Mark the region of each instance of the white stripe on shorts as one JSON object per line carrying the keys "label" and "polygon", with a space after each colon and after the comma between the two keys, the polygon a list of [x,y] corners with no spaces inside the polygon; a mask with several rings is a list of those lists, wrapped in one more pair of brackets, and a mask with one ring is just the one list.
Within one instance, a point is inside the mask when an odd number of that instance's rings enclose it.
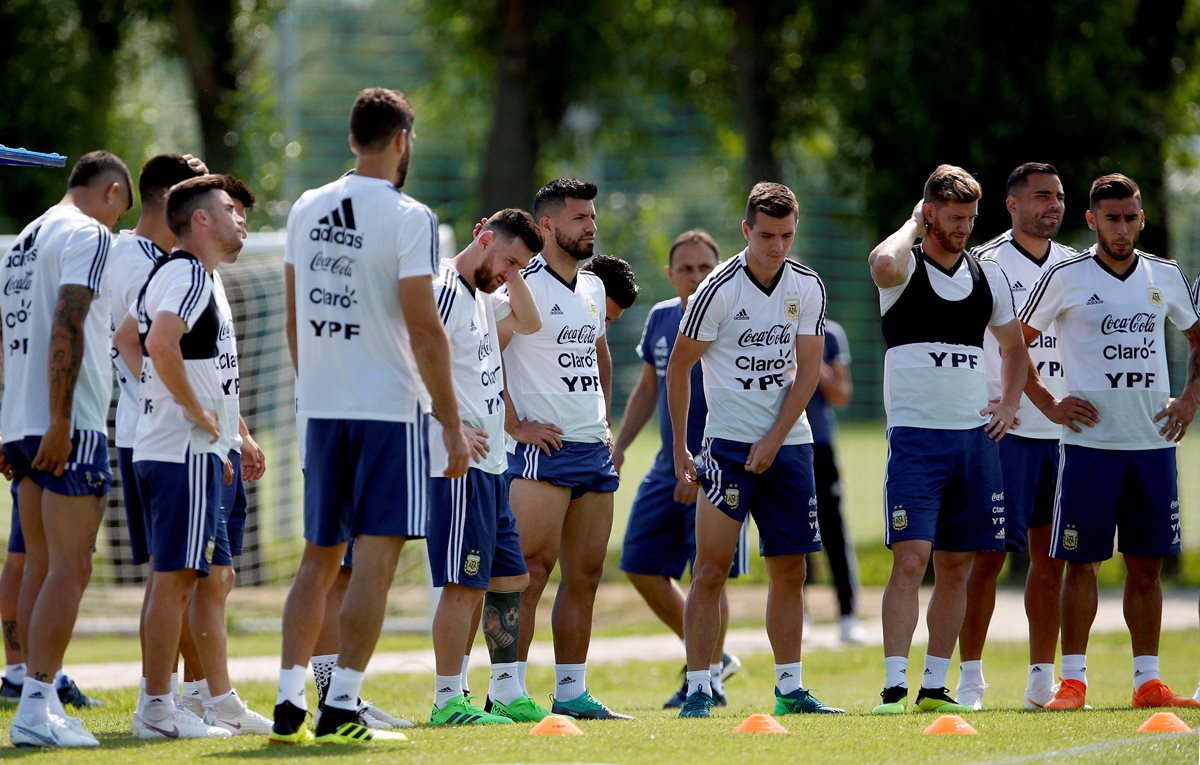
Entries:
{"label": "white stripe on shorts", "polygon": [[450,508],[451,518],[450,537],[448,541],[445,577],[448,582],[459,584],[459,569],[458,562],[462,560],[462,555],[466,521],[467,507],[467,476],[450,480]]}
{"label": "white stripe on shorts", "polygon": [[1062,533],[1061,524],[1062,520],[1061,505],[1062,480],[1065,461],[1065,445],[1059,444],[1059,456],[1052,516],[1052,537],[1050,541],[1049,553],[1052,557],[1057,550]]}

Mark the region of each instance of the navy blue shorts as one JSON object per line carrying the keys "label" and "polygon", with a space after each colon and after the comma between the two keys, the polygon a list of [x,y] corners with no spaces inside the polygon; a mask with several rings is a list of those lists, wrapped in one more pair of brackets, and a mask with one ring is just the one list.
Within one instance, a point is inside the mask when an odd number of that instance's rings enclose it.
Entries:
{"label": "navy blue shorts", "polygon": [[1006,550],[1018,552],[1026,550],[1028,530],[1049,525],[1052,520],[1059,461],[1059,442],[1054,439],[1037,439],[1008,434],[998,444],[1003,479],[1006,541]]}
{"label": "navy blue shorts", "polygon": [[906,427],[892,427],[887,430],[888,457],[884,481],[885,541],[889,547],[896,542],[914,540],[930,541],[935,549],[953,552],[1004,551],[1006,536],[1005,500],[998,445],[989,439],[981,427],[965,430],[947,430]]}
{"label": "navy blue shorts", "polygon": [[785,445],[780,448],[773,463],[763,474],[748,473],[744,467],[752,444],[722,439],[705,439],[705,449],[696,462],[703,492],[713,505],[730,518],[744,524],[748,516],[752,516],[759,531],[761,556],[768,557],[816,552],[822,550],[813,467],[812,444]]}
{"label": "navy blue shorts", "polygon": [[10,485],[10,490],[12,502],[10,533],[7,548],[7,552],[24,554],[26,550],[24,539],[20,524],[18,498],[18,482],[14,480]]}
{"label": "navy blue shorts", "polygon": [[247,514],[247,499],[244,484],[242,480],[241,454],[232,449],[228,454],[233,470],[232,484],[221,483],[221,504],[214,535],[215,544],[211,564],[217,566],[233,566],[233,556],[242,555],[243,537]]}
{"label": "navy blue shorts", "polygon": [[72,449],[61,478],[32,468],[32,463],[36,456],[42,440],[41,436],[30,436],[16,441],[3,443],[4,455],[15,470],[13,482],[18,484],[27,476],[43,490],[66,496],[105,496],[111,488],[112,479],[106,434],[98,431],[77,431],[72,436]]}
{"label": "navy blue shorts", "polygon": [[507,474],[510,479],[523,479],[541,481],[571,489],[571,500],[577,499],[589,492],[611,493],[617,491],[619,479],[606,444],[594,442],[578,442],[562,441],[562,448],[546,456],[539,447],[520,443],[516,444],[515,454],[509,456]]}
{"label": "navy blue shorts", "polygon": [[1078,562],[1104,561],[1112,557],[1114,535],[1118,535],[1118,549],[1121,553],[1150,558],[1166,557],[1181,552],[1181,525],[1175,448],[1121,451],[1064,444],[1062,448],[1060,477],[1054,513],[1050,555],[1055,558]]}
{"label": "navy blue shorts", "polygon": [[201,576],[207,576],[213,553],[215,528],[220,506],[221,486],[223,482],[223,461],[220,456],[209,453],[194,455],[189,450],[183,463],[142,460],[134,463],[139,491],[149,510],[148,542],[154,571],[163,572],[194,570]]}
{"label": "navy blue shorts", "polygon": [[136,565],[142,565],[150,560],[148,540],[148,530],[149,524],[146,507],[142,500],[134,467],[132,447],[118,447],[117,452],[123,499],[131,550],[131,560]]}
{"label": "navy blue shorts", "polygon": [[[695,556],[695,520],[696,504],[680,504],[673,499],[676,479],[672,471],[652,467],[640,485],[632,506],[624,538],[620,562],[620,570],[629,573],[680,579]],[[743,524],[730,574],[732,579],[749,572],[749,558],[747,548],[747,524]]]}
{"label": "navy blue shorts", "polygon": [[306,540],[320,546],[332,546],[347,542],[359,535],[423,538],[427,535],[428,463],[425,420],[422,415],[418,422],[409,423],[382,421],[309,418],[306,438],[304,506]]}
{"label": "navy blue shorts", "polygon": [[430,480],[431,509],[427,547],[434,587],[444,587],[447,583],[486,590],[492,577],[518,576],[527,572],[514,518],[509,502],[508,477],[472,468],[463,477],[454,479],[435,477]]}

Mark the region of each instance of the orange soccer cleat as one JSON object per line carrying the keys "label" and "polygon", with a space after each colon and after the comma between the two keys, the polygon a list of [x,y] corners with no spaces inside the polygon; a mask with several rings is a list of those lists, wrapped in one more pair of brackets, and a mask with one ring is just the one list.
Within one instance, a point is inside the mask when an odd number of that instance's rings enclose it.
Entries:
{"label": "orange soccer cleat", "polygon": [[1086,694],[1087,686],[1081,681],[1069,679],[1064,679],[1050,701],[1044,705],[1045,710],[1066,710],[1085,709]]}
{"label": "orange soccer cleat", "polygon": [[1176,694],[1165,684],[1158,680],[1150,680],[1142,685],[1138,690],[1134,691],[1132,698],[1132,706],[1136,708],[1143,707],[1200,707],[1200,700]]}

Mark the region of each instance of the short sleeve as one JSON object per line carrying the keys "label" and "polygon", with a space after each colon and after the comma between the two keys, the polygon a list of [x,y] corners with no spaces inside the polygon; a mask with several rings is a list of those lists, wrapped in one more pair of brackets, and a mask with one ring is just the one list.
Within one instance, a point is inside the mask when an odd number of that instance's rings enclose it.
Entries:
{"label": "short sleeve", "polygon": [[176,314],[183,320],[190,332],[206,308],[212,296],[214,282],[198,261],[179,259],[164,265],[147,285],[145,303],[151,318],[164,311]]}
{"label": "short sleeve", "polygon": [[1168,318],[1178,329],[1185,330],[1194,325],[1200,318],[1197,313],[1197,306],[1188,284],[1186,277],[1176,264],[1172,263],[1166,267],[1173,272],[1166,280],[1168,284],[1164,286]]}
{"label": "short sleeve", "polygon": [[825,331],[826,303],[826,293],[822,280],[813,272],[802,277],[803,287],[801,297],[800,312],[796,327],[797,334],[810,336],[823,335]]}
{"label": "short sleeve", "polygon": [[729,286],[730,281],[723,279],[715,280],[710,277],[718,271],[714,271],[702,283],[688,303],[686,310],[680,324],[680,332],[686,336],[698,341],[707,342],[714,340],[721,325],[729,319],[732,290]]}
{"label": "short sleeve", "polygon": [[97,295],[101,291],[108,254],[111,244],[111,232],[97,221],[79,226],[68,236],[62,255],[59,286],[71,284],[85,286]]}
{"label": "short sleeve", "polygon": [[1003,270],[996,261],[989,259],[979,259],[979,263],[991,290],[993,306],[989,326],[1000,326],[1010,323],[1016,316],[1015,306],[1009,281]]}
{"label": "short sleeve", "polygon": [[433,212],[425,205],[418,205],[402,212],[403,219],[399,229],[397,245],[399,279],[436,274],[439,260],[438,243],[438,221]]}
{"label": "short sleeve", "polygon": [[847,337],[843,327],[835,321],[827,320],[826,325],[826,362],[836,362],[849,367],[852,359]]}
{"label": "short sleeve", "polygon": [[499,322],[509,317],[512,313],[510,298],[508,291],[497,291],[491,294],[484,294],[484,300],[493,312],[496,321]]}
{"label": "short sleeve", "polygon": [[639,358],[646,363],[655,366],[654,350],[649,339],[653,330],[652,330],[659,312],[652,309],[646,320],[641,337],[636,347],[636,352]]}
{"label": "short sleeve", "polygon": [[1034,286],[1019,316],[1021,321],[1039,332],[1044,332],[1051,326],[1062,311],[1064,299],[1060,274],[1061,269],[1053,268],[1040,277]]}
{"label": "short sleeve", "polygon": [[297,253],[301,251],[305,246],[305,239],[298,239],[301,233],[299,221],[302,210],[306,207],[305,202],[309,192],[305,192],[290,209],[287,223],[283,263],[295,266]]}

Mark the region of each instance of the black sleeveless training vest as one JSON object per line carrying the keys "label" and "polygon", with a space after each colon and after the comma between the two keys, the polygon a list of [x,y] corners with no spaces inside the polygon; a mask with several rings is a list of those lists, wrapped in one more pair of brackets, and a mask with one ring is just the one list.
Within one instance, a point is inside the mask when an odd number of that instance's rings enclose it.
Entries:
{"label": "black sleeveless training vest", "polygon": [[[212,359],[218,356],[218,339],[221,323],[214,290],[204,310],[192,328],[183,335],[180,340],[181,353],[185,360],[195,360]],[[137,304],[141,313],[144,309],[145,292],[150,282],[162,267],[170,262],[178,260],[198,260],[194,255],[182,250],[176,250],[156,262],[139,292]],[[145,314],[146,333],[139,332],[139,339],[143,357],[149,357],[146,347],[146,339],[152,325],[152,317]]]}
{"label": "black sleeveless training vest", "polygon": [[897,301],[882,317],[882,331],[888,348],[917,343],[938,343],[972,346],[982,348],[984,335],[989,323],[993,307],[993,297],[988,281],[975,257],[966,251],[961,255],[969,269],[973,284],[971,292],[964,299],[953,301],[939,296],[929,281],[927,257],[919,243],[911,248],[917,265],[907,285]]}

